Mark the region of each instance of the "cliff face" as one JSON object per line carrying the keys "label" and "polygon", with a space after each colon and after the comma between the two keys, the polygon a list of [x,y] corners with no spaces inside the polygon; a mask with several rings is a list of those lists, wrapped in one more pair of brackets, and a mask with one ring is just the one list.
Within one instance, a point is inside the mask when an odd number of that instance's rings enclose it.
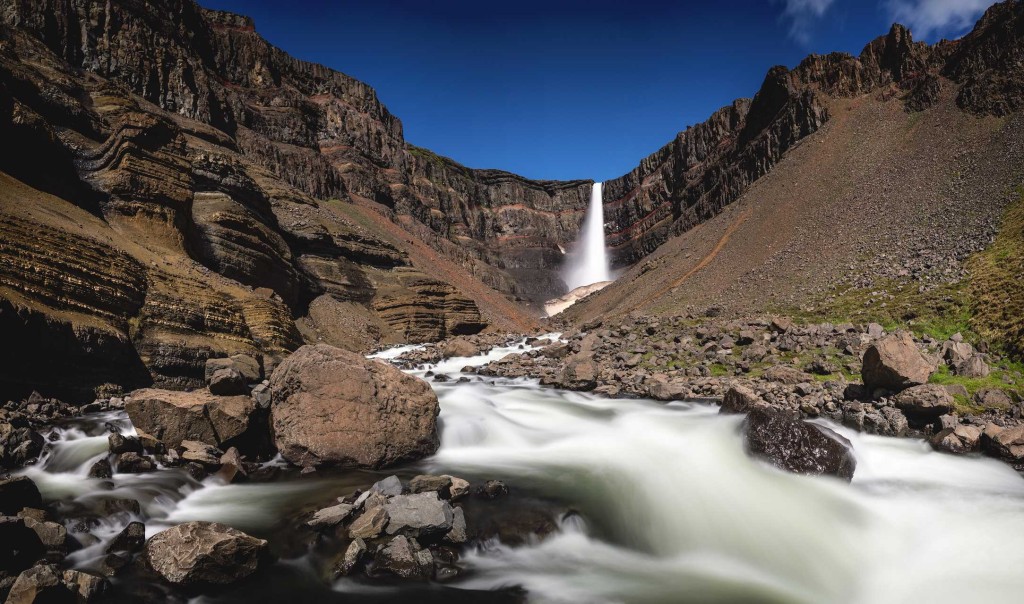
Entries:
{"label": "cliff face", "polygon": [[715,113],[710,119],[679,134],[672,142],[645,159],[632,172],[604,184],[606,213],[610,226],[614,262],[620,266],[630,266],[659,247],[666,240],[710,219],[739,197],[755,181],[769,172],[786,152],[830,120],[830,106],[835,99],[871,94],[899,99],[909,111],[922,111],[935,103],[943,87],[957,88],[957,105],[972,113],[1002,115],[1019,109],[1024,101],[1024,59],[1022,3],[1013,0],[992,7],[969,36],[955,42],[942,42],[932,47],[912,40],[909,30],[895,24],[888,34],[868,44],[857,58],[843,53],[810,56],[794,69],[772,67],[759,91],[752,100],[741,99]]}
{"label": "cliff face", "polygon": [[[86,0],[10,0],[4,5],[4,22],[37,38],[70,65],[120,85],[164,110],[212,126],[243,156],[312,197],[346,199],[353,195],[379,202],[404,215],[413,216],[440,237],[460,247],[454,258],[493,287],[513,296],[540,301],[560,292],[563,287],[556,274],[562,256],[557,246],[571,243],[589,199],[590,182],[539,183],[498,171],[470,169],[404,143],[401,122],[387,111],[370,87],[339,72],[291,57],[259,37],[250,18],[203,9],[190,0],[155,3],[123,0],[100,5]],[[452,247],[437,243],[439,251]]]}
{"label": "cliff face", "polygon": [[[451,334],[474,333],[493,321],[501,327],[529,320],[515,311],[481,314],[491,295],[465,281],[455,285],[434,275],[454,273],[443,258],[425,262],[409,256],[380,229],[364,226],[335,207],[348,202],[320,200],[310,195],[346,195],[339,170],[314,147],[320,129],[308,121],[320,114],[308,99],[314,88],[301,91],[283,83],[279,93],[251,96],[231,82],[290,75],[327,91],[344,124],[336,127],[352,139],[382,141],[398,135],[397,153],[405,153],[397,120],[389,117],[367,87],[333,72],[293,61],[265,45],[253,64],[265,64],[269,71],[211,72],[212,67],[232,65],[231,52],[246,53],[239,45],[215,47],[211,42],[246,33],[246,21],[200,10],[190,3],[29,3],[7,2],[0,13],[0,184],[0,328],[20,345],[6,349],[0,366],[0,395],[13,398],[33,388],[81,397],[103,383],[192,387],[200,385],[206,358],[242,352],[260,357],[267,368],[306,339],[325,337],[361,350],[385,342],[437,340]],[[388,144],[362,146],[363,152],[387,156]]]}

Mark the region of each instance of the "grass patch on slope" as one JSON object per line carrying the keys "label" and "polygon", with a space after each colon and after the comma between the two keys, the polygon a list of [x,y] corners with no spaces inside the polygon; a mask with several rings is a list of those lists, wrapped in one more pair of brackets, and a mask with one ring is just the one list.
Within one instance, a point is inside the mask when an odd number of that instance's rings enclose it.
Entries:
{"label": "grass patch on slope", "polygon": [[974,301],[974,312],[971,324],[982,337],[996,344],[1010,355],[1018,359],[1024,359],[1024,185],[1016,187],[1017,200],[1007,209],[996,239],[988,249],[972,257],[968,264],[971,276],[968,290]]}
{"label": "grass patch on slope", "polygon": [[1024,360],[1024,184],[1016,189],[1016,198],[1007,209],[995,240],[988,248],[967,260],[968,278],[960,283],[944,285],[923,291],[918,283],[885,280],[870,288],[852,287],[821,298],[810,310],[780,309],[781,313],[806,322],[877,322],[889,330],[900,328],[909,329],[920,336],[926,335],[942,340],[960,332],[969,341],[985,340],[995,349],[1018,361]]}

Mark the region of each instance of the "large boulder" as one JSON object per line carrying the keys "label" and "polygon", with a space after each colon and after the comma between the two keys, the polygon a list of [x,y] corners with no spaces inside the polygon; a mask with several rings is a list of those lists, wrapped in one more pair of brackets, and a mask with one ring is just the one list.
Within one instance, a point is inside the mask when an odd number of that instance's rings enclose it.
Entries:
{"label": "large boulder", "polygon": [[901,332],[883,337],[870,345],[865,352],[862,367],[862,376],[865,386],[871,391],[882,389],[894,392],[899,392],[910,387],[926,383],[934,369],[933,365],[927,360],[918,348],[910,334],[905,332]]}
{"label": "large boulder", "polygon": [[746,446],[749,453],[767,461],[781,469],[795,473],[813,475],[831,475],[848,480],[852,479],[856,464],[850,443],[834,432],[824,427],[794,419],[782,412],[761,408],[754,408],[748,413],[744,427]]}
{"label": "large boulder", "polygon": [[279,365],[270,378],[272,394],[271,423],[277,448],[286,460],[301,466],[346,466],[378,468],[416,459],[432,454],[439,445],[436,420],[439,410],[437,398],[427,383],[384,363],[366,359],[358,354],[322,344],[303,346]]}
{"label": "large boulder", "polygon": [[183,441],[192,440],[216,444],[222,448],[237,446],[244,451],[250,448],[247,444],[258,441],[267,428],[257,412],[256,403],[248,396],[216,396],[206,391],[183,392],[157,389],[144,389],[133,392],[125,408],[135,428],[157,438],[169,448],[177,448]]}
{"label": "large boulder", "polygon": [[941,416],[952,412],[955,408],[955,399],[944,386],[933,384],[924,384],[909,388],[901,392],[895,397],[894,402],[909,418],[918,420],[933,421]]}
{"label": "large boulder", "polygon": [[143,557],[149,567],[170,584],[182,587],[231,584],[247,577],[255,572],[267,555],[267,541],[259,539],[220,523],[193,521],[176,526],[156,534],[144,544]]}

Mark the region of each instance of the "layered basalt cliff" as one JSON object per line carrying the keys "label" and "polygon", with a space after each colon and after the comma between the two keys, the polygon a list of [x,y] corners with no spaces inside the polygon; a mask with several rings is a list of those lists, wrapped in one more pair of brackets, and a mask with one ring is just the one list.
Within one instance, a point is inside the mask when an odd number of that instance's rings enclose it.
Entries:
{"label": "layered basalt cliff", "polygon": [[632,172],[604,184],[605,215],[611,230],[609,241],[616,265],[629,266],[653,251],[667,239],[708,220],[739,197],[755,181],[769,172],[786,152],[830,120],[829,107],[834,99],[871,93],[900,100],[910,112],[924,110],[935,102],[943,86],[957,89],[957,105],[973,113],[1002,115],[1019,108],[1024,102],[1021,31],[1024,20],[1024,5],[1014,0],[991,7],[972,33],[956,42],[945,41],[933,46],[914,41],[908,29],[895,24],[888,34],[868,44],[857,58],[844,53],[810,56],[794,69],[773,67],[753,100],[740,99],[715,113],[709,120],[679,133],[673,141],[644,160]]}
{"label": "layered basalt cliff", "polygon": [[[557,275],[563,248],[573,240],[589,197],[590,181],[538,182],[496,170],[473,170],[404,143],[401,122],[387,111],[368,85],[323,66],[297,60],[268,43],[256,33],[252,20],[239,15],[203,9],[190,0],[155,3],[119,1],[98,6],[86,0],[11,0],[4,8],[4,22],[39,39],[68,64],[118,84],[164,110],[212,126],[214,138],[228,138],[231,148],[306,194],[321,199],[357,196],[382,203],[402,215],[413,216],[437,235],[462,249],[453,259],[486,278],[489,285],[517,297],[541,302],[564,288]],[[450,249],[438,243],[438,251]]]}
{"label": "layered basalt cliff", "polygon": [[[303,333],[295,322],[332,300],[376,329],[336,328],[315,335],[362,350],[385,342],[437,340],[451,334],[476,333],[497,317],[483,318],[475,300],[430,273],[437,265],[420,263],[378,235],[331,210],[303,188],[327,195],[344,194],[343,180],[334,177],[294,171],[296,187],[282,178],[292,157],[320,156],[282,153],[285,163],[266,168],[265,155],[246,154],[241,140],[247,137],[261,149],[298,147],[273,141],[241,124],[229,107],[238,97],[195,94],[201,63],[182,62],[191,43],[202,54],[203,40],[171,36],[189,33],[149,3],[110,3],[102,10],[79,12],[91,3],[7,3],[0,28],[0,136],[5,141],[0,160],[0,324],[18,346],[8,348],[0,365],[0,396],[14,397],[36,388],[57,394],[85,397],[105,382],[128,387],[149,384],[181,388],[200,386],[207,358],[243,352],[259,357],[268,368],[317,329],[317,323],[334,317],[310,314]],[[129,53],[124,39],[143,46]],[[176,6],[186,17],[192,4]]]}

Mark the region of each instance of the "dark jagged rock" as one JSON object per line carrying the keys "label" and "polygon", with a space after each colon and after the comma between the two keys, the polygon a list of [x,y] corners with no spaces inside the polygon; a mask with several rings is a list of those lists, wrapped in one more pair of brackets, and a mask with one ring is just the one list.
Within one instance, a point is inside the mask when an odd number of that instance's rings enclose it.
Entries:
{"label": "dark jagged rock", "polygon": [[826,428],[798,420],[778,411],[756,408],[747,415],[744,428],[747,449],[753,455],[763,459],[782,469],[793,473],[815,475],[827,474],[848,480],[852,479],[856,464],[849,442]]}
{"label": "dark jagged rock", "polygon": [[0,515],[9,516],[15,515],[24,508],[42,508],[42,497],[35,483],[27,477],[20,476],[18,477],[0,478]]}

